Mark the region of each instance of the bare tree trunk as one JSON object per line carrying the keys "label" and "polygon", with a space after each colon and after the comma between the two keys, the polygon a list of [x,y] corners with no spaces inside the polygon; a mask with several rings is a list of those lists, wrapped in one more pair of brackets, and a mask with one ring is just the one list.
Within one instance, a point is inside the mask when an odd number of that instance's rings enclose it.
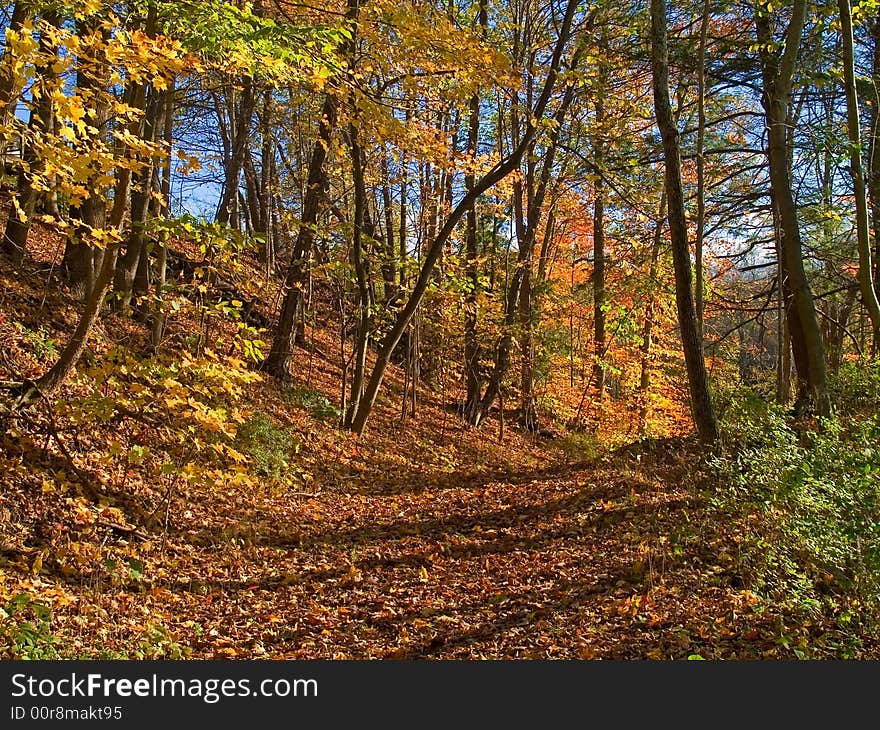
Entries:
{"label": "bare tree trunk", "polygon": [[533,333],[534,317],[532,283],[533,273],[534,243],[533,240],[527,263],[523,270],[519,294],[518,311],[520,330],[520,347],[521,363],[520,386],[520,424],[526,432],[537,432],[538,425],[537,406],[534,390],[534,350]]}
{"label": "bare tree trunk", "polygon": [[[534,161],[528,165],[525,175],[527,209],[524,217],[521,206],[523,194],[520,181],[514,182],[514,205],[518,246],[516,267],[509,279],[505,301],[505,317],[502,333],[496,345],[494,364],[483,394],[477,407],[468,409],[470,417],[469,423],[476,427],[488,415],[503,386],[503,382],[510,365],[514,326],[519,318],[524,337],[521,341],[521,347],[525,348],[524,358],[531,356],[531,281],[536,237],[543,213],[545,199],[554,171],[554,163],[562,123],[574,99],[574,89],[570,86],[566,91],[554,117],[554,127],[543,154],[543,167],[536,187]],[[522,403],[529,403],[533,397],[531,374],[526,373],[526,377],[521,379],[521,385],[525,385],[530,391],[522,395]],[[524,417],[535,421],[536,416],[532,403],[523,412]],[[582,47],[578,47],[569,68],[576,69]],[[530,142],[526,147],[531,158],[534,143]],[[530,368],[532,363],[526,362],[525,367]]]}
{"label": "bare tree trunk", "polygon": [[861,157],[861,137],[858,102],[855,78],[852,20],[849,0],[838,0],[838,5],[843,43],[843,64],[850,149],[850,170],[853,180],[859,265],[859,281],[863,304],[866,308],[871,325],[873,340],[873,351],[876,353],[880,347],[880,306],[874,286],[872,258],[867,203],[866,186]]}
{"label": "bare tree trunk", "polygon": [[692,291],[691,265],[683,198],[678,130],[675,125],[668,93],[668,60],[665,0],[651,0],[651,47],[654,102],[657,121],[663,141],[665,164],[665,185],[668,209],[668,216],[676,284],[676,302],[682,343],[688,375],[692,411],[699,438],[705,443],[716,442],[719,436],[708,385]]}
{"label": "bare tree trunk", "polygon": [[777,259],[776,303],[777,317],[777,357],[776,380],[776,403],[782,405],[788,402],[790,395],[791,344],[788,332],[788,323],[787,314],[790,297],[785,297],[788,290],[786,271],[783,260],[782,242],[778,208],[772,190],[770,195],[772,214],[774,243]]}
{"label": "bare tree trunk", "polygon": [[799,408],[812,405],[820,415],[830,414],[830,402],[827,389],[825,354],[813,297],[804,266],[802,246],[796,206],[791,185],[787,147],[787,110],[807,9],[806,0],[795,0],[787,32],[786,44],[781,59],[772,55],[773,37],[769,16],[756,13],[757,38],[761,46],[762,68],[765,87],[763,101],[768,127],[768,158],[772,190],[779,211],[783,258],[792,303],[788,318],[795,363],[799,380]]}
{"label": "bare tree trunk", "polygon": [[313,147],[308,173],[308,180],[304,198],[301,221],[285,279],[285,294],[277,327],[269,354],[261,367],[272,376],[281,379],[289,379],[291,360],[295,342],[298,322],[301,314],[312,249],[314,245],[320,202],[325,193],[327,181],[324,169],[337,116],[337,106],[335,97],[328,93],[323,103],[318,138]]}
{"label": "bare tree trunk", "polygon": [[398,257],[395,239],[394,213],[390,179],[390,173],[387,155],[381,154],[381,163],[382,182],[381,186],[382,202],[382,209],[384,220],[384,234],[376,238],[382,245],[380,267],[383,284],[383,295],[382,300],[386,307],[396,300],[398,293],[397,275],[398,263]]}
{"label": "bare tree trunk", "polygon": [[[479,287],[478,259],[479,255],[477,202],[475,198],[467,212],[465,238],[465,276],[467,283],[464,298],[464,366],[466,393],[465,411],[464,416],[466,421],[470,421],[474,415],[472,411],[478,406],[482,387],[482,379],[480,375],[480,365],[481,351],[477,334]],[[478,152],[480,125],[480,94],[476,93],[470,98],[467,154],[474,160]],[[484,38],[488,24],[487,8],[487,0],[479,0],[478,23]],[[472,170],[465,174],[465,192],[470,193],[475,187],[475,176]]]}
{"label": "bare tree trunk", "polygon": [[697,63],[698,95],[698,123],[696,156],[697,168],[697,211],[695,249],[695,296],[696,314],[701,344],[704,340],[703,332],[704,324],[704,275],[703,254],[706,211],[705,198],[705,167],[704,146],[706,123],[705,105],[706,89],[706,79],[705,68],[708,28],[710,16],[710,0],[703,0]]}
{"label": "bare tree trunk", "polygon": [[[322,106],[317,139],[313,146],[308,171],[306,188],[303,195],[301,221],[286,274],[284,285],[285,293],[277,327],[269,353],[260,367],[275,378],[285,380],[290,377],[291,360],[296,341],[297,327],[302,315],[305,289],[309,276],[311,255],[314,245],[321,201],[327,193],[328,180],[324,169],[337,121],[338,112],[336,96],[331,92],[325,96]],[[349,0],[346,17],[351,23],[356,21],[360,6],[359,0]],[[354,50],[354,35],[342,42],[340,51],[343,58],[349,58]]]}
{"label": "bare tree trunk", "polygon": [[360,403],[363,391],[366,363],[366,353],[371,329],[370,300],[367,265],[363,250],[363,233],[366,211],[366,194],[363,157],[358,138],[357,122],[349,126],[349,135],[354,187],[354,211],[352,253],[352,260],[357,282],[359,319],[354,357],[354,370],[352,375],[350,400],[343,422],[343,427],[349,428]]}
{"label": "bare tree trunk", "polygon": [[226,162],[223,194],[219,203],[215,220],[235,228],[238,218],[238,201],[240,176],[245,163],[245,156],[249,154],[249,143],[250,129],[255,109],[254,79],[248,76],[243,79],[243,89],[235,115],[235,125],[232,131],[230,157]]}
{"label": "bare tree trunk", "polygon": [[[129,312],[134,294],[134,284],[139,268],[148,266],[147,253],[147,239],[144,227],[149,213],[154,170],[151,164],[135,175],[131,189],[131,225],[124,253],[118,257],[114,281],[115,298],[112,306],[119,311]],[[155,91],[148,105],[145,84],[133,83],[128,96],[128,104],[133,108],[146,111],[142,124],[137,122],[130,125],[129,132],[150,141],[155,141],[160,121],[159,114],[164,111],[164,104],[159,103]],[[147,34],[151,32],[150,26],[154,25],[148,21]],[[138,294],[147,293],[143,287]]]}
{"label": "bare tree trunk", "polygon": [[[164,96],[163,137],[167,156],[163,162],[160,186],[160,197],[161,201],[157,214],[166,218],[170,217],[171,205],[171,160],[170,155],[173,142],[174,84],[173,80]],[[158,351],[161,342],[165,324],[165,319],[162,307],[167,268],[167,248],[163,240],[159,240],[157,248],[156,297],[156,306],[152,314],[151,335],[151,344],[154,351]]]}
{"label": "bare tree trunk", "polygon": [[597,129],[593,144],[595,162],[597,171],[594,193],[593,238],[593,274],[592,278],[594,321],[594,365],[591,379],[595,387],[596,398],[600,403],[603,399],[605,387],[606,321],[605,258],[604,204],[605,200],[604,181],[602,177],[604,161],[604,144],[602,127],[605,122],[604,101],[602,97],[603,89],[599,89],[595,103],[595,121]]}
{"label": "bare tree trunk", "polygon": [[[869,142],[870,147],[869,152],[870,167],[868,180],[870,196],[872,225],[874,237],[874,270],[873,274],[875,290],[880,289],[880,89],[875,81],[872,87],[874,91],[869,108],[871,131]],[[880,11],[871,23],[872,57],[872,75],[875,80],[880,78]]]}
{"label": "bare tree trunk", "polygon": [[269,263],[272,259],[273,239],[273,231],[271,218],[273,197],[273,169],[275,162],[272,127],[272,116],[273,106],[271,89],[264,90],[263,108],[260,121],[261,137],[260,172],[258,196],[259,200],[259,224],[256,228],[257,232],[265,236],[262,251],[265,263]]}

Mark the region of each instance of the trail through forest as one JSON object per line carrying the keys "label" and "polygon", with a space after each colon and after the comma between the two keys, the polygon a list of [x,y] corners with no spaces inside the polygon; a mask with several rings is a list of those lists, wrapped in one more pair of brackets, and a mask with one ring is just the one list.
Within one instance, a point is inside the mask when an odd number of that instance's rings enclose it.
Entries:
{"label": "trail through forest", "polygon": [[144,625],[162,626],[161,646],[185,645],[193,657],[265,656],[295,658],[441,658],[758,657],[778,651],[777,628],[732,568],[731,542],[723,524],[712,525],[708,544],[705,506],[688,489],[678,454],[666,461],[661,453],[644,459],[623,455],[599,464],[581,463],[519,470],[397,474],[366,466],[358,458],[338,481],[312,496],[277,493],[185,494],[170,529],[139,534],[139,552],[151,571],[121,586],[57,584],[70,602],[55,615],[75,646],[132,646],[144,638]]}
{"label": "trail through forest", "polygon": [[[258,378],[239,395],[246,413],[258,412],[286,426],[285,441],[253,453],[284,467],[285,481],[208,468],[211,449],[191,463],[193,479],[150,479],[148,450],[169,449],[151,411],[132,412],[113,388],[128,396],[142,386],[133,370],[119,382],[103,381],[94,393],[72,388],[61,406],[36,407],[2,435],[0,598],[28,623],[30,653],[38,656],[183,658],[750,658],[795,656],[838,638],[835,628],[758,597],[739,551],[753,537],[742,515],[729,515],[711,502],[704,455],[694,439],[645,440],[617,450],[598,449],[586,459],[580,442],[551,433],[527,435],[509,426],[500,440],[496,416],[478,430],[462,423],[445,392],[420,389],[418,415],[400,421],[401,373],[392,367],[391,394],[379,404],[372,430],[359,439],[338,430],[324,411],[340,371],[332,353],[332,332],[312,330],[307,348],[297,348],[293,384]],[[29,321],[48,264],[40,262],[5,279],[6,307]],[[35,360],[18,331],[4,323],[6,367],[25,373]],[[98,334],[99,349],[136,344],[141,334],[111,318]],[[52,324],[60,333],[74,308],[59,291],[46,304],[62,314]],[[44,230],[34,253],[48,263],[59,253],[53,233]],[[82,429],[76,414],[110,404],[114,408]]]}
{"label": "trail through forest", "polygon": [[347,0],[338,5],[212,0],[195,3],[18,0],[0,14],[0,659],[346,658],[880,658],[880,96],[880,18],[875,3],[685,3]]}
{"label": "trail through forest", "polygon": [[[677,484],[686,477],[663,461],[655,463],[655,479],[646,479],[623,458],[601,465],[577,464],[506,474],[473,472],[405,477],[368,470],[345,481],[341,488],[294,501],[256,494],[234,522],[210,520],[210,512],[193,511],[194,527],[171,539],[165,549],[176,561],[185,555],[191,575],[160,582],[148,594],[148,601],[201,626],[205,633],[188,641],[197,656],[249,654],[291,657],[491,658],[753,656],[775,651],[773,629],[731,567],[721,526],[715,544],[688,544],[705,516],[699,501]],[[138,596],[124,593],[131,611],[141,603]]]}

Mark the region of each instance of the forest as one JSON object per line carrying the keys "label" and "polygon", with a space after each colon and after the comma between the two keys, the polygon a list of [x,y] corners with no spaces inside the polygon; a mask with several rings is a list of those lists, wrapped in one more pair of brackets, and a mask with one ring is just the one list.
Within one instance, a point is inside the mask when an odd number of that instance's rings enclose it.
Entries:
{"label": "forest", "polygon": [[878,0],[376,0],[19,0],[3,3],[0,99],[0,659],[880,659],[880,5]]}

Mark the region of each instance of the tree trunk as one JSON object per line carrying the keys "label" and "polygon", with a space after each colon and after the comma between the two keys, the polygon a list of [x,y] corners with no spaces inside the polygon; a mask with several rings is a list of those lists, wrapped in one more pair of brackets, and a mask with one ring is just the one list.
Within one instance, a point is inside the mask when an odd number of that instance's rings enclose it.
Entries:
{"label": "tree trunk", "polygon": [[705,105],[706,89],[705,63],[710,13],[710,0],[704,0],[702,9],[697,64],[697,72],[698,88],[697,93],[698,113],[698,122],[696,158],[697,168],[697,209],[694,268],[695,272],[695,299],[696,313],[701,345],[703,341],[704,313],[704,275],[703,254],[706,211],[705,198],[705,165],[704,146],[706,123]]}
{"label": "tree trunk", "polygon": [[880,289],[880,87],[877,82],[880,77],[880,9],[874,18],[871,27],[872,53],[872,73],[874,81],[872,88],[874,92],[869,106],[871,135],[869,142],[870,147],[869,151],[870,167],[868,180],[870,196],[872,225],[874,236],[874,269],[873,273],[875,290]]}
{"label": "tree trunk", "polygon": [[[149,213],[154,170],[152,164],[134,175],[134,181],[131,187],[131,223],[125,251],[118,259],[114,279],[114,289],[116,296],[113,301],[113,307],[119,311],[129,312],[133,296],[146,294],[146,290],[142,288],[140,292],[135,292],[134,284],[139,268],[148,266],[147,253],[147,239],[144,227]],[[160,103],[159,95],[154,92],[148,105],[145,85],[134,83],[130,90],[128,102],[129,106],[142,111],[146,108],[143,123],[132,122],[129,132],[151,142],[155,140],[161,122],[159,115],[164,112],[164,104]],[[148,23],[148,34],[151,29]]]}
{"label": "tree trunk", "polygon": [[797,210],[791,185],[787,147],[787,110],[807,9],[806,0],[795,0],[782,57],[777,59],[772,53],[773,41],[770,20],[766,15],[756,14],[757,33],[761,51],[764,92],[763,99],[768,131],[768,159],[772,192],[778,208],[782,242],[783,261],[792,303],[788,313],[788,319],[795,365],[799,380],[799,410],[813,406],[819,415],[829,415],[830,402],[827,390],[825,354],[815,306],[804,264]]}
{"label": "tree trunk", "polygon": [[668,60],[665,0],[651,0],[651,42],[652,74],[655,112],[663,143],[665,166],[665,185],[667,200],[669,226],[676,286],[676,303],[686,366],[694,420],[700,440],[707,444],[717,441],[719,435],[708,387],[707,377],[693,299],[690,251],[687,233],[682,186],[679,141],[679,132],[675,125],[669,99],[668,84]]}
{"label": "tree trunk", "polygon": [[[464,418],[469,422],[473,419],[475,410],[479,405],[482,383],[480,372],[480,363],[481,351],[477,335],[479,284],[478,255],[478,219],[475,197],[467,212],[465,239],[465,272],[466,284],[464,298],[464,367],[466,394]],[[468,154],[472,159],[476,157],[479,138],[480,118],[480,94],[474,94],[470,101],[470,114],[468,136]],[[475,174],[469,170],[464,177],[466,195],[474,190],[475,183]],[[485,0],[481,0],[480,11],[482,19],[486,6]]]}
{"label": "tree trunk", "polygon": [[[534,163],[528,166],[525,175],[525,195],[527,202],[525,216],[522,211],[523,184],[519,181],[514,182],[514,204],[518,247],[516,267],[509,280],[505,302],[503,331],[496,344],[494,364],[478,406],[469,410],[470,424],[476,427],[487,416],[500,393],[510,364],[514,325],[519,321],[524,327],[520,346],[524,347],[524,360],[531,355],[531,332],[532,320],[531,297],[531,282],[535,242],[544,208],[544,203],[554,170],[554,163],[562,123],[574,99],[574,88],[569,85],[554,117],[554,127],[543,153],[543,167],[536,187]],[[527,372],[525,378],[521,378],[521,385],[528,387],[528,392],[522,394],[522,403],[532,400],[532,376]],[[569,67],[576,69],[581,50],[579,46]],[[534,148],[534,139],[525,146],[531,158]],[[532,412],[532,421],[535,416],[532,406],[522,411],[525,418]],[[524,361],[524,368],[531,368],[531,363]]]}
{"label": "tree trunk", "polygon": [[[35,144],[49,131],[54,112],[52,98],[54,83],[51,65],[39,65],[35,70],[35,82],[32,95],[28,132],[22,139],[22,160],[24,164],[17,175],[16,194],[11,204],[3,237],[0,241],[0,252],[18,265],[24,260],[27,240],[33,216],[36,212],[40,194],[34,188],[34,180],[40,176],[44,165],[35,152]],[[57,52],[43,35],[40,40],[41,51],[47,59],[54,56]],[[56,26],[59,21],[57,14],[48,11],[43,14],[43,22]],[[12,22],[22,2],[16,4]],[[3,88],[0,93],[6,94],[7,90]]]}
{"label": "tree trunk", "polygon": [[605,196],[603,175],[604,155],[603,126],[605,121],[604,104],[600,88],[595,103],[595,121],[597,128],[593,144],[596,172],[596,180],[594,189],[593,242],[593,271],[592,280],[594,312],[594,361],[592,377],[597,401],[601,403],[605,388],[606,322],[605,261],[605,246],[604,213]]}
{"label": "tree trunk", "polygon": [[[66,242],[61,268],[76,296],[88,301],[102,269],[104,250],[92,245],[90,230],[104,228],[106,216],[106,190],[100,187],[98,171],[94,171],[84,183],[87,192],[81,203],[71,206],[69,217],[74,224],[73,229]],[[76,76],[77,93],[84,98],[97,97],[100,101],[86,106],[85,121],[96,142],[105,132],[108,115],[107,105],[100,91],[107,86],[107,67],[100,55],[96,58],[84,58],[79,61]],[[86,33],[92,32],[94,20],[86,20],[79,29]]]}
{"label": "tree trunk", "polygon": [[[102,253],[101,264],[93,285],[86,299],[83,311],[73,333],[53,366],[34,383],[25,383],[19,391],[16,408],[26,408],[41,397],[48,396],[57,391],[69,376],[80,359],[91,331],[100,314],[104,299],[112,282],[118,250],[117,243],[110,243]],[[115,232],[121,228],[126,210],[130,190],[131,174],[130,169],[118,168],[114,201],[108,224]]]}
{"label": "tree trunk", "polygon": [[33,216],[36,210],[37,194],[33,186],[34,176],[39,174],[39,162],[34,152],[33,142],[28,139],[33,136],[39,136],[42,130],[41,118],[35,101],[30,112],[27,137],[23,137],[22,150],[22,160],[24,164],[17,174],[16,192],[10,204],[7,221],[0,245],[0,252],[14,264],[19,265],[24,261],[27,240]]}
{"label": "tree trunk", "polygon": [[[15,60],[14,55],[7,47],[0,62],[0,128],[5,128],[14,117],[15,110],[19,97],[16,91],[17,81],[15,73]],[[31,15],[31,9],[29,0],[18,0],[13,5],[8,30],[19,34],[24,23]],[[4,164],[7,141],[0,141],[0,181],[4,177],[7,171]]]}
{"label": "tree trunk", "polygon": [[323,103],[318,138],[313,147],[308,173],[308,180],[304,197],[301,221],[284,282],[285,293],[277,327],[269,353],[261,368],[274,377],[284,380],[290,377],[290,366],[296,338],[297,326],[302,310],[311,254],[315,239],[316,228],[321,200],[325,194],[327,181],[324,168],[337,118],[337,105],[335,97],[328,93]]}
{"label": "tree trunk", "polygon": [[[337,120],[337,100],[332,92],[325,96],[322,106],[317,139],[313,146],[308,171],[306,188],[303,195],[301,221],[286,274],[284,285],[285,293],[277,327],[269,353],[261,365],[263,370],[278,379],[285,380],[289,378],[292,355],[295,345],[298,322],[302,313],[304,294],[310,270],[310,261],[315,240],[321,200],[326,196],[328,180],[324,170]],[[346,18],[351,22],[356,22],[360,6],[358,0],[349,0]],[[354,33],[351,38],[343,41],[340,48],[342,57],[348,59],[354,51]]]}
{"label": "tree trunk", "polygon": [[381,244],[380,259],[380,267],[383,284],[383,294],[382,301],[386,307],[392,304],[396,299],[398,294],[397,275],[397,248],[395,244],[395,234],[393,200],[391,191],[390,174],[387,155],[381,154],[381,163],[382,183],[381,187],[382,201],[382,209],[384,221],[384,234],[377,237],[377,242]]}
{"label": "tree trunk", "polygon": [[653,236],[649,268],[649,283],[650,289],[645,307],[642,340],[640,351],[641,357],[639,394],[640,392],[640,430],[644,436],[647,432],[647,426],[650,409],[651,351],[653,340],[653,332],[656,303],[655,289],[657,285],[660,253],[666,216],[666,194],[664,189],[662,193]]}
{"label": "tree trunk", "polygon": [[874,285],[865,178],[863,170],[861,154],[861,137],[858,102],[855,79],[852,19],[849,0],[838,0],[838,5],[843,43],[843,64],[850,150],[850,170],[853,181],[859,266],[859,281],[863,304],[866,308],[871,325],[873,340],[873,351],[876,353],[880,347],[880,307]]}
{"label": "tree trunk", "polygon": [[249,152],[249,143],[250,129],[255,109],[254,79],[249,76],[244,78],[241,97],[235,113],[234,127],[231,131],[231,144],[230,155],[225,164],[225,177],[223,193],[219,203],[215,220],[220,223],[236,227],[237,220],[239,185],[240,176],[245,163],[245,157]]}
{"label": "tree trunk", "polygon": [[343,419],[343,426],[349,429],[360,402],[363,392],[366,363],[366,353],[371,329],[370,298],[367,264],[363,250],[363,232],[365,219],[366,197],[363,156],[358,139],[357,122],[349,126],[349,133],[354,189],[354,210],[352,252],[352,262],[355,272],[357,283],[359,317],[354,357],[354,370],[352,376],[349,405]]}

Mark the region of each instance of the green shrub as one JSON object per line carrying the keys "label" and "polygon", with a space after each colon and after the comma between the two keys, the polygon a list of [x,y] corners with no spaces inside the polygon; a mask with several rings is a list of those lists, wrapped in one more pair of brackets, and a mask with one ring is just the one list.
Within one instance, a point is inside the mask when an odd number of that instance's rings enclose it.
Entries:
{"label": "green shrub", "polygon": [[880,422],[876,416],[870,419],[855,421],[845,425],[837,420],[824,421],[822,430],[811,435],[812,441],[796,471],[787,499],[792,513],[792,528],[800,538],[801,546],[820,568],[848,584],[858,592],[863,601],[880,605],[880,452]]}
{"label": "green shrub", "polygon": [[250,457],[253,471],[260,475],[280,480],[286,476],[290,468],[290,458],[300,450],[301,442],[294,437],[289,429],[278,426],[266,413],[258,412],[236,428],[235,445],[237,450]]}
{"label": "green shrub", "polygon": [[726,403],[722,425],[727,451],[710,462],[720,480],[713,497],[715,506],[744,516],[745,536],[739,546],[741,567],[756,590],[779,603],[814,612],[824,608],[853,620],[852,613],[840,610],[844,604],[858,607],[858,621],[864,626],[880,626],[880,503],[880,421],[876,416],[859,420],[828,419],[821,422],[818,429],[800,436],[787,426],[781,408],[741,392]]}
{"label": "green shrub", "polygon": [[51,339],[45,329],[41,327],[35,330],[30,329],[23,325],[19,325],[22,334],[25,340],[31,348],[35,357],[41,361],[54,360],[58,354],[57,344]]}
{"label": "green shrub", "polygon": [[843,363],[837,372],[830,375],[829,380],[829,390],[832,402],[840,415],[848,415],[867,410],[877,410],[880,405],[880,359],[869,362],[859,361],[847,361]]}
{"label": "green shrub", "polygon": [[574,460],[593,460],[599,457],[604,450],[596,435],[587,431],[574,431],[566,435],[553,440],[552,444],[563,451],[568,458]]}
{"label": "green shrub", "polygon": [[56,645],[56,639],[51,632],[51,608],[35,600],[27,594],[21,593],[12,598],[0,610],[0,658],[9,659],[18,659],[39,660],[60,658]]}
{"label": "green shrub", "polygon": [[731,488],[742,491],[751,500],[765,501],[773,499],[781,485],[786,483],[802,458],[802,452],[797,435],[788,425],[783,408],[744,388],[725,392],[719,399],[719,412],[723,414],[720,423],[721,436],[726,450],[725,455],[713,462]]}
{"label": "green shrub", "polygon": [[299,386],[285,389],[284,400],[290,405],[303,409],[318,420],[335,420],[340,418],[341,412],[326,396],[319,392],[306,387]]}

